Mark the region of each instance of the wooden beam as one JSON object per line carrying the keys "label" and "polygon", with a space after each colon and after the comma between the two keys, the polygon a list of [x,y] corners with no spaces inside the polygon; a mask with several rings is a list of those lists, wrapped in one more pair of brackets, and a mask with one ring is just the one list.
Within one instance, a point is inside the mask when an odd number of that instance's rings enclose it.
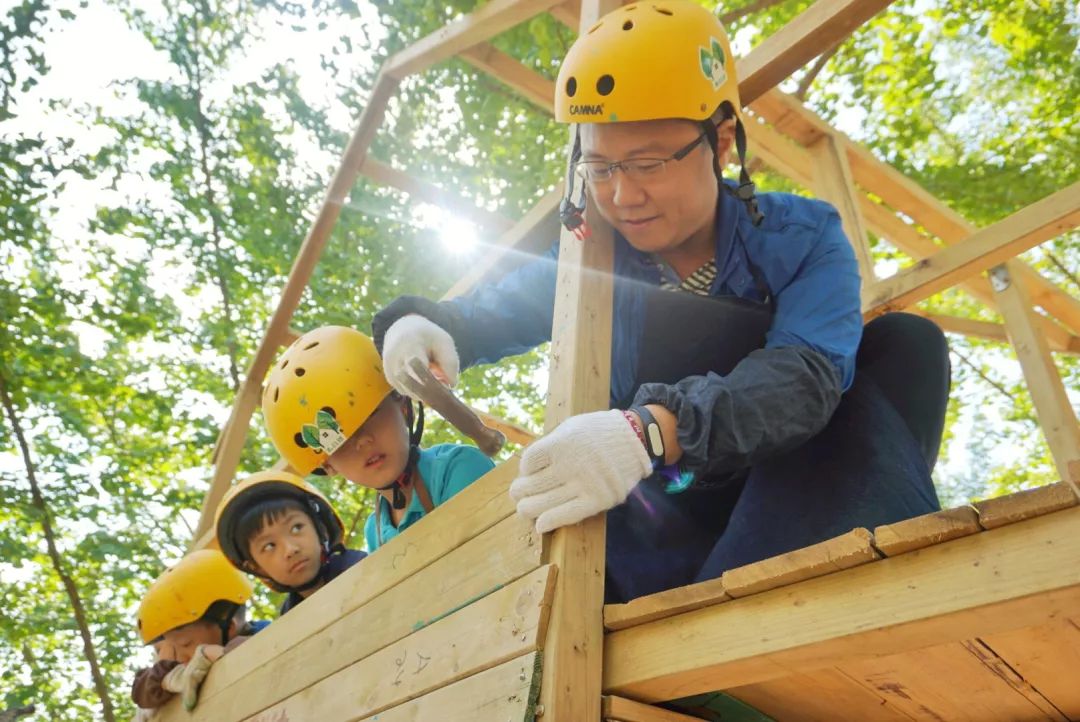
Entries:
{"label": "wooden beam", "polygon": [[864,292],[864,315],[870,318],[892,310],[899,310],[952,286],[962,279],[1001,263],[1038,244],[1058,236],[1080,225],[1080,181],[977,232],[963,242],[944,248],[932,257],[920,261],[913,267],[875,284]]}
{"label": "wooden beam", "polygon": [[484,42],[526,20],[559,4],[559,0],[490,0],[472,13],[439,29],[388,59],[384,67],[386,73],[400,80],[409,75],[420,72],[442,61],[446,60],[479,43]]}
{"label": "wooden beam", "polygon": [[700,718],[690,716],[616,696],[603,696],[602,701],[602,716],[605,722],[700,722]]}
{"label": "wooden beam", "polygon": [[841,218],[843,230],[854,250],[858,264],[863,288],[867,288],[875,282],[874,264],[869,245],[866,230],[857,199],[861,194],[855,187],[841,142],[834,133],[822,138],[808,149],[814,161],[814,189],[817,196],[835,206]]}
{"label": "wooden beam", "polygon": [[721,578],[725,593],[734,598],[744,597],[829,574],[877,560],[880,556],[873,547],[871,534],[867,529],[857,528],[850,532],[809,546],[726,571]]}
{"label": "wooden beam", "polygon": [[874,546],[884,554],[891,557],[982,531],[977,512],[972,506],[962,506],[955,508],[934,512],[893,523],[876,527],[873,532]]}
{"label": "wooden beam", "polygon": [[413,199],[426,202],[443,208],[462,218],[490,231],[503,232],[512,227],[515,223],[506,217],[479,207],[470,201],[454,193],[445,190],[431,183],[410,176],[404,172],[369,157],[364,159],[360,171],[365,176],[379,184],[395,188],[409,194]]}
{"label": "wooden beam", "polygon": [[[223,665],[241,664],[249,671],[237,680],[236,669],[223,678],[217,665],[201,689],[199,710],[206,720],[241,720],[313,685],[357,661],[363,659],[537,569],[540,562],[540,540],[530,524],[517,515],[513,515],[354,610],[327,621],[331,624],[275,657],[265,659],[255,653],[239,649]],[[343,586],[326,586],[319,594],[340,594]],[[351,569],[346,574],[363,576]],[[229,678],[237,681],[225,686]]]}
{"label": "wooden beam", "polygon": [[613,631],[630,627],[720,603],[731,599],[724,589],[722,578],[702,582],[659,592],[634,599],[626,603],[604,605],[604,624],[606,629]]}
{"label": "wooden beam", "polygon": [[1070,478],[1069,463],[1080,460],[1080,427],[1065,390],[1060,374],[1048,349],[1046,341],[1036,324],[1036,315],[1023,282],[1010,273],[1012,266],[1000,266],[992,271],[991,280],[997,296],[999,309],[1025,378],[1044,435],[1061,478],[1072,486],[1074,492],[1080,497],[1077,481]]}
{"label": "wooden beam", "polygon": [[351,138],[314,221],[299,251],[277,305],[251,364],[214,453],[214,472],[193,537],[195,541],[204,536],[210,527],[218,504],[231,483],[244,445],[251,417],[258,402],[262,381],[279,349],[279,340],[285,336],[294,313],[367,154],[369,146],[382,122],[388,101],[397,90],[398,81],[381,72],[376,78],[369,101]]}
{"label": "wooden beam", "polygon": [[568,27],[576,31],[579,26],[579,22],[581,10],[581,0],[568,0],[552,7],[548,11],[556,20]]}
{"label": "wooden beam", "polygon": [[1077,505],[1077,499],[1065,481],[1053,484],[1028,489],[1005,496],[997,497],[975,502],[980,524],[984,529],[992,529],[1048,514]]}
{"label": "wooden beam", "polygon": [[[879,160],[867,149],[843,137],[844,144],[855,181],[860,186],[881,198],[890,206],[912,218],[947,244],[957,243],[969,237],[977,230],[974,225],[897,170]],[[822,136],[837,131],[792,96],[774,90],[761,96],[751,107],[754,112],[767,120],[778,130],[802,145],[809,145]],[[1030,290],[1033,301],[1076,333],[1080,334],[1080,299],[1073,298],[1025,264],[1020,278]]]}
{"label": "wooden beam", "polygon": [[[1007,332],[1003,324],[953,316],[928,313],[918,309],[907,309],[907,312],[922,316],[933,322],[946,332],[987,340],[1009,343]],[[1036,315],[1036,321],[1048,344],[1051,351],[1075,354],[1080,353],[1080,337],[1074,336],[1055,322],[1042,316]]]}
{"label": "wooden beam", "polygon": [[471,408],[485,425],[502,433],[508,441],[522,446],[526,446],[539,437],[534,432],[522,426],[505,420],[478,409]]}
{"label": "wooden beam", "polygon": [[556,569],[545,565],[525,577],[494,592],[406,638],[384,648],[260,713],[267,720],[319,720],[323,722],[346,722],[376,714],[536,650],[545,630]]}
{"label": "wooden beam", "polygon": [[[593,237],[583,242],[564,228],[561,233],[550,353],[548,401],[545,416],[545,432],[549,432],[572,415],[608,408],[612,330],[614,232],[589,200],[585,214]],[[600,722],[605,562],[606,517],[602,514],[544,536],[544,561],[559,568],[549,629],[544,644],[545,656],[541,688],[541,703],[552,721]],[[605,14],[619,6],[618,0],[582,0],[580,27],[583,32]]]}
{"label": "wooden beam", "polygon": [[605,639],[604,693],[625,695],[647,703],[760,682],[799,673],[1040,624],[1080,608],[1080,508],[1074,508],[966,537],[786,587],[610,634]]}
{"label": "wooden beam", "polygon": [[480,70],[485,72],[503,82],[542,110],[550,114],[554,101],[554,84],[539,74],[531,70],[514,58],[500,51],[488,43],[481,43],[460,53],[459,57]]}
{"label": "wooden beam", "polygon": [[747,105],[771,89],[819,55],[831,49],[864,23],[890,4],[893,0],[819,0],[809,8],[763,41],[745,58],[737,62],[736,68],[742,104]]}
{"label": "wooden beam", "polygon": [[563,193],[564,186],[561,182],[555,189],[545,195],[516,223],[499,238],[494,248],[488,249],[473,267],[446,292],[441,300],[447,300],[465,294],[508,256],[533,240],[536,233],[549,230],[554,232],[550,240],[556,238],[559,231],[558,210]]}
{"label": "wooden beam", "polygon": [[420,722],[426,720],[437,720],[441,722],[476,722],[480,720],[517,720],[523,722],[532,722],[535,715],[535,695],[539,687],[540,653],[532,652],[405,703],[369,717],[365,717],[361,722]]}

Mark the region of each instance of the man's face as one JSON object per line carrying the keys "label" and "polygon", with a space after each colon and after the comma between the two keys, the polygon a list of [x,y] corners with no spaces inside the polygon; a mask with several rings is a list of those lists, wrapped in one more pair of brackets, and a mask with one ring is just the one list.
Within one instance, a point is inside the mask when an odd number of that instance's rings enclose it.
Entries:
{"label": "man's face", "polygon": [[211,622],[200,620],[165,632],[159,648],[160,659],[170,659],[185,665],[190,661],[199,645],[222,645],[222,633],[220,627]]}
{"label": "man's face", "polygon": [[298,509],[288,509],[285,513],[266,525],[248,541],[248,551],[259,572],[284,586],[299,587],[315,578],[322,564],[322,544],[317,530],[310,516]]}
{"label": "man's face", "polygon": [[[668,160],[661,173],[634,178],[618,168],[609,180],[589,183],[588,190],[604,218],[638,250],[655,253],[673,250],[691,238],[705,234],[711,239],[718,188],[712,165],[713,153],[705,140],[680,160]],[[612,162],[641,158],[667,158],[690,143],[702,133],[700,126],[690,121],[674,119],[581,125],[582,160]]]}

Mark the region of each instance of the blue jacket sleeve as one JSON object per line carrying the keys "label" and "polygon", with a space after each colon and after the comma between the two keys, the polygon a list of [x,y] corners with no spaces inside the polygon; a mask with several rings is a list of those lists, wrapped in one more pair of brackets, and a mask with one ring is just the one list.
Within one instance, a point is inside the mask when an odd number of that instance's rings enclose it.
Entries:
{"label": "blue jacket sleeve", "polygon": [[395,320],[412,313],[423,315],[446,330],[455,341],[462,368],[482,363],[492,363],[504,357],[525,352],[550,339],[554,303],[558,250],[557,242],[548,252],[512,271],[494,283],[484,285],[461,297],[438,303],[414,296],[402,296],[375,315],[373,322],[373,338],[381,354],[384,333]]}
{"label": "blue jacket sleeve", "polygon": [[[796,447],[823,429],[838,405],[842,391],[850,385],[854,375],[854,360],[861,334],[859,279],[855,257],[840,227],[838,214],[830,210],[810,236],[812,241],[805,254],[788,255],[783,259],[797,265],[785,274],[781,261],[765,270],[776,293],[777,312],[764,349],[753,352],[725,377],[714,374],[688,377],[673,385],[644,384],[635,397],[634,404],[660,404],[677,416],[678,439],[683,451],[683,463],[706,483],[728,478],[762,459]],[[789,280],[784,284],[772,284],[786,274]]]}

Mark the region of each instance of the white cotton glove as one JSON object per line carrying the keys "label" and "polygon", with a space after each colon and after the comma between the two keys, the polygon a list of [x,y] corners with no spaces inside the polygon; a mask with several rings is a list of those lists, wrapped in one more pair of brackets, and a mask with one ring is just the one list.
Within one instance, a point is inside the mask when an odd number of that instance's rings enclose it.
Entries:
{"label": "white cotton glove", "polygon": [[460,365],[459,358],[453,339],[444,329],[421,315],[412,314],[403,317],[393,323],[386,332],[383,343],[383,362],[386,379],[393,388],[402,394],[425,401],[419,390],[419,381],[410,369],[411,362],[417,358],[427,365],[435,364],[442,372],[440,380],[452,387],[456,383]]}
{"label": "white cotton glove", "polygon": [[510,485],[510,494],[517,504],[518,513],[528,518],[535,518],[537,532],[542,533],[575,523],[622,503],[637,484],[653,472],[650,458],[638,436],[621,411],[611,410],[579,415],[569,418],[548,435],[536,441],[523,452],[518,477]]}
{"label": "white cotton glove", "polygon": [[219,645],[199,645],[191,659],[188,663],[173,668],[162,681],[162,687],[166,690],[180,695],[184,708],[189,711],[193,710],[197,703],[199,689],[214,662],[222,656],[224,649]]}

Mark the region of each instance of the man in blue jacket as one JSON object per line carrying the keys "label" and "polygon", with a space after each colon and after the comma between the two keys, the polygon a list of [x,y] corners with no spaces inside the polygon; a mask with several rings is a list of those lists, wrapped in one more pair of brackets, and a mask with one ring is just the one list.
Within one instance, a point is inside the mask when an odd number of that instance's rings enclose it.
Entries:
{"label": "man in blue jacket", "polygon": [[[562,221],[580,236],[588,234],[582,215],[586,191],[616,230],[611,409],[572,417],[526,450],[510,494],[542,533],[608,510],[607,600],[616,602],[719,575],[727,569],[814,543],[860,526],[871,527],[938,509],[930,475],[941,439],[949,384],[949,362],[944,338],[936,326],[918,317],[893,313],[862,327],[857,263],[833,207],[783,192],[757,195],[745,169],[745,136],[728,38],[718,19],[695,3],[673,0],[658,5],[632,4],[610,13],[572,46],[557,79],[556,118],[578,124]],[[400,297],[375,317],[374,332],[391,385],[415,396],[407,369],[414,357],[439,364],[452,382],[459,368],[520,353],[551,338],[558,248],[462,298],[439,304],[417,297]],[[737,185],[721,176],[734,148],[743,167]]]}

